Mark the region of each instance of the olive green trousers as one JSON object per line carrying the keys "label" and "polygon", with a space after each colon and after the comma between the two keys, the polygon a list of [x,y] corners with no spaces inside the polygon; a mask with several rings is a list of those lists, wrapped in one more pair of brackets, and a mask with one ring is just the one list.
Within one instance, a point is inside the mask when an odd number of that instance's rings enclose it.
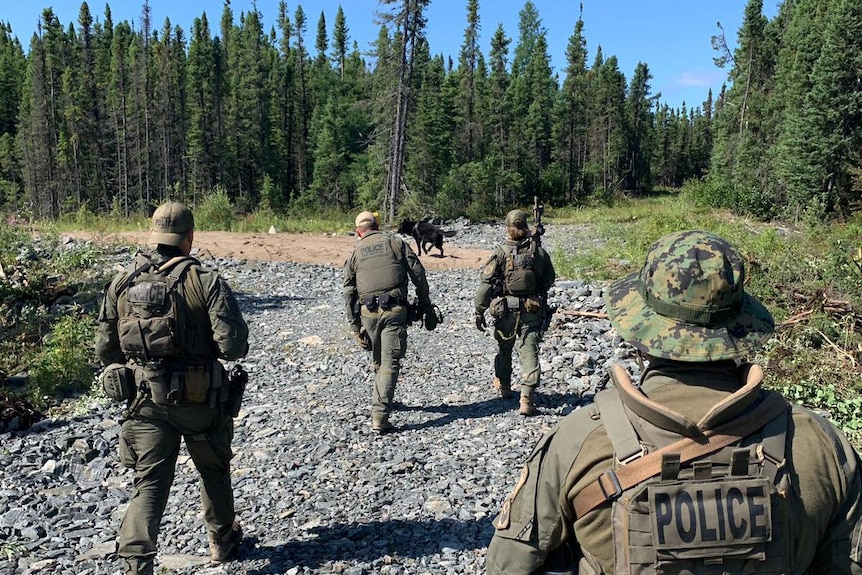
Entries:
{"label": "olive green trousers", "polygon": [[205,404],[188,404],[172,406],[160,406],[147,399],[141,404],[122,425],[119,443],[120,458],[124,465],[135,470],[130,503],[121,523],[117,551],[119,556],[126,560],[125,572],[138,575],[147,575],[152,572],[160,524],[167,502],[174,476],[182,437],[200,477],[200,491],[204,521],[210,539],[222,540],[229,536],[235,516],[234,500],[230,476],[231,442],[233,435],[233,420],[221,408],[212,408]]}
{"label": "olive green trousers", "polygon": [[364,305],[361,310],[361,321],[363,327],[370,337],[372,348],[372,366],[375,372],[375,380],[372,398],[372,416],[388,415],[391,411],[394,398],[396,382],[400,373],[401,361],[406,354],[407,330],[407,308],[399,305],[387,310],[379,310],[370,313]]}
{"label": "olive green trousers", "polygon": [[512,359],[513,351],[517,348],[521,364],[521,394],[525,395],[528,390],[536,388],[540,381],[539,349],[541,341],[541,336],[539,330],[541,326],[541,317],[537,314],[522,312],[518,314],[511,313],[495,320],[494,325],[494,337],[498,345],[498,349],[494,359],[494,374],[506,388],[512,385]]}

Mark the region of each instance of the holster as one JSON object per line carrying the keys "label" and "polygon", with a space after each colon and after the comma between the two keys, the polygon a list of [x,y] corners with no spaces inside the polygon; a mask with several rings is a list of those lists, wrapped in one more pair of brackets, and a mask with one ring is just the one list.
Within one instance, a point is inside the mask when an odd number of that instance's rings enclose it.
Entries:
{"label": "holster", "polygon": [[228,377],[229,399],[228,412],[232,418],[237,417],[239,413],[248,380],[248,374],[240,364],[235,364]]}

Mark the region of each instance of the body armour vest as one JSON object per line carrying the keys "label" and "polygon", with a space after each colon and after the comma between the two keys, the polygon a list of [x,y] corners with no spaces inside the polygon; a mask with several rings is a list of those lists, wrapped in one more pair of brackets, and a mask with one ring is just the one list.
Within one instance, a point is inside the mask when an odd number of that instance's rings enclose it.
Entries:
{"label": "body armour vest", "polygon": [[[158,266],[145,255],[139,254],[136,258],[131,272],[118,290],[118,335],[121,350],[127,358],[145,361],[178,358],[192,359],[196,356],[207,359],[213,357],[212,332],[200,285],[200,280],[194,273],[190,273],[191,266],[199,263],[192,257],[176,257]],[[194,283],[199,285],[184,290],[184,282]]]}
{"label": "body armour vest", "polygon": [[532,296],[538,293],[539,279],[535,269],[535,262],[536,244],[531,238],[516,244],[505,243],[501,246],[504,256],[502,273],[504,294],[520,297]]}
{"label": "body armour vest", "polygon": [[[613,503],[612,512],[615,575],[700,575],[779,574],[792,573],[790,544],[791,538],[786,497],[790,487],[790,476],[785,468],[785,441],[789,410],[771,420],[757,433],[742,440],[740,445],[727,447],[702,459],[680,466],[679,454],[666,454],[662,459],[661,474],[623,491]],[[615,390],[607,390],[597,395],[596,402],[619,464],[631,464],[647,451],[660,448],[682,438],[660,429],[627,411]]]}
{"label": "body armour vest", "polygon": [[355,271],[357,291],[360,298],[370,295],[380,295],[386,293],[406,299],[408,276],[402,253],[396,249],[398,240],[387,233],[379,232],[369,234],[361,239],[356,249],[355,260]]}

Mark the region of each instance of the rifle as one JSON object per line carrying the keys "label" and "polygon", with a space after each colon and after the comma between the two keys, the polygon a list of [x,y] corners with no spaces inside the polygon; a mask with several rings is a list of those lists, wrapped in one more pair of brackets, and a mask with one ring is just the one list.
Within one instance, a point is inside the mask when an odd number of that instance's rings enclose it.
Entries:
{"label": "rifle", "polygon": [[[542,221],[542,217],[544,210],[544,205],[538,196],[534,196],[533,210],[534,228],[532,238],[537,246],[541,245],[541,237],[546,232]],[[543,334],[549,329],[553,314],[557,311],[557,307],[550,307],[548,304],[548,292],[541,292],[542,318],[542,322],[539,333]]]}
{"label": "rifle", "polygon": [[533,238],[537,245],[541,245],[541,237],[545,232],[544,226],[542,222],[542,217],[544,209],[544,206],[538,196],[534,196],[533,211],[533,216],[535,227],[534,226]]}

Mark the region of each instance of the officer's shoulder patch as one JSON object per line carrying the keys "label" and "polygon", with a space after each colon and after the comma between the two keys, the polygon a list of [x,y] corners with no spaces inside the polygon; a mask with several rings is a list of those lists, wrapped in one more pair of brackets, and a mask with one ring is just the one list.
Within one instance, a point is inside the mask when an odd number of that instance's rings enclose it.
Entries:
{"label": "officer's shoulder patch", "polygon": [[522,468],[519,479],[513,490],[504,502],[501,512],[492,523],[495,528],[501,530],[506,529],[510,526],[511,520],[511,508],[512,502],[526,483],[529,476],[529,467],[525,464]]}
{"label": "officer's shoulder patch", "polygon": [[487,279],[491,278],[494,274],[496,270],[497,264],[496,260],[493,256],[484,266],[482,269],[481,276],[483,279]]}

